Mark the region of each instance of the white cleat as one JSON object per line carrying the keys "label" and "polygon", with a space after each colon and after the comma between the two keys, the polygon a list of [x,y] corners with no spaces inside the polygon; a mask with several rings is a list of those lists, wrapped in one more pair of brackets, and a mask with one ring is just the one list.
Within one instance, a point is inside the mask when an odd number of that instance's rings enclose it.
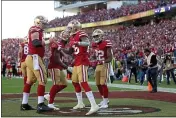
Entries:
{"label": "white cleat", "polygon": [[[101,101],[98,105],[98,106],[102,106],[104,103],[104,101]],[[109,100],[108,99],[107,104],[109,104]]]}
{"label": "white cleat", "polygon": [[45,94],[44,97],[45,100],[49,101],[50,99],[50,95],[49,94]]}
{"label": "white cleat", "polygon": [[101,109],[105,109],[108,108],[108,104],[105,104],[105,103],[100,106]]}
{"label": "white cleat", "polygon": [[48,107],[53,109],[56,110],[61,110],[53,105],[55,104],[48,104]]}
{"label": "white cleat", "polygon": [[84,103],[79,103],[74,107],[72,108],[74,109],[77,110],[75,109],[80,109],[85,108],[85,107]]}
{"label": "white cleat", "polygon": [[98,111],[99,110],[99,106],[97,105],[94,106],[93,105],[88,113],[86,113],[86,115],[90,115]]}

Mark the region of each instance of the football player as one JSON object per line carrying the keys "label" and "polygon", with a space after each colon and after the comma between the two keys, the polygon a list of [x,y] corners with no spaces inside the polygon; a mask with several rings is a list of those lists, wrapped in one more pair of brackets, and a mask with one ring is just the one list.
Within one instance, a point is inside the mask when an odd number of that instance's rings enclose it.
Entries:
{"label": "football player", "polygon": [[100,108],[108,108],[108,101],[109,103],[108,96],[108,90],[107,83],[109,76],[110,67],[110,63],[112,60],[112,43],[108,40],[104,40],[104,33],[101,29],[97,29],[93,31],[92,38],[93,36],[94,47],[96,55],[97,61],[97,65],[95,71],[95,79],[97,87],[101,96],[102,96],[103,100],[103,101],[100,102]]}
{"label": "football player", "polygon": [[63,50],[64,52],[68,54],[72,54],[73,52],[74,57],[74,61],[72,75],[72,83],[75,89],[76,94],[78,102],[78,104],[74,107],[72,108],[75,109],[84,108],[85,106],[83,102],[82,97],[81,87],[83,88],[91,104],[91,108],[90,111],[85,115],[89,115],[93,113],[94,113],[99,110],[99,106],[96,103],[94,96],[90,87],[88,84],[88,76],[87,71],[89,64],[89,54],[88,52],[90,43],[87,35],[85,32],[81,30],[81,26],[80,22],[76,20],[73,20],[69,22],[67,27],[66,30],[67,31],[70,33],[70,43],[69,41],[70,48],[67,49],[69,50]]}
{"label": "football player", "polygon": [[48,107],[53,108],[55,110],[59,110],[59,108],[55,107],[53,103],[54,103],[54,99],[56,94],[60,91],[67,87],[66,74],[66,70],[71,71],[71,67],[70,69],[66,64],[63,63],[64,57],[63,53],[61,53],[60,49],[63,48],[65,48],[66,43],[67,45],[68,38],[65,32],[63,30],[60,35],[61,41],[60,41],[57,43],[53,43],[50,45],[51,53],[50,62],[48,67],[53,83],[53,85],[50,90],[50,93],[45,95],[45,99],[47,99],[49,103],[48,102]]}
{"label": "football player", "polygon": [[25,61],[27,68],[27,80],[23,90],[23,98],[21,108],[21,110],[33,110],[35,109],[28,104],[28,100],[32,84],[38,81],[38,86],[37,90],[38,100],[37,111],[38,113],[48,111],[54,110],[53,109],[44,104],[44,100],[45,86],[47,81],[47,77],[45,65],[44,66],[43,60],[45,49],[44,51],[45,45],[52,43],[54,41],[53,37],[46,41],[43,38],[43,30],[48,22],[48,20],[43,16],[37,16],[34,21],[34,26],[33,26],[29,29],[28,36],[28,47],[29,51]]}
{"label": "football player", "polygon": [[11,58],[11,56],[8,56],[6,63],[7,65],[7,79],[11,79],[12,73]]}
{"label": "football player", "polygon": [[[22,73],[24,80],[24,85],[25,85],[27,78],[27,69],[25,61],[26,58],[28,53],[29,52],[27,39],[23,39],[25,40],[19,45],[18,60],[18,66],[22,67],[21,68]],[[19,73],[20,75],[20,72]]]}

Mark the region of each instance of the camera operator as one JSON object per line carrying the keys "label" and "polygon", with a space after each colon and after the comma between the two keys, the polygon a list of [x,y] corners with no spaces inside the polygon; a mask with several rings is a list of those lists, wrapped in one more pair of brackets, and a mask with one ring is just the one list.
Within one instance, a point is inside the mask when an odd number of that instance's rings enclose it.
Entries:
{"label": "camera operator", "polygon": [[130,52],[127,58],[127,67],[130,71],[130,75],[128,83],[129,82],[130,83],[131,82],[131,78],[132,74],[133,73],[135,77],[135,83],[138,83],[137,78],[137,61],[135,57],[135,54],[131,53]]}
{"label": "camera operator", "polygon": [[172,77],[175,84],[176,84],[176,79],[174,75],[174,61],[172,59],[170,54],[167,54],[164,60],[165,67],[164,71],[166,72],[167,78],[167,82],[168,86],[170,83],[169,79],[170,77],[170,73]]}

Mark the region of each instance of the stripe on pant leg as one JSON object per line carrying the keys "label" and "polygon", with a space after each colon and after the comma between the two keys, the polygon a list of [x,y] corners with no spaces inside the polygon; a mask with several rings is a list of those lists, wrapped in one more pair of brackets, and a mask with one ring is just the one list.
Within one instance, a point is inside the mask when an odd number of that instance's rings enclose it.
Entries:
{"label": "stripe on pant leg", "polygon": [[54,69],[51,69],[52,73],[52,78],[54,86],[56,83],[55,78],[55,74]]}
{"label": "stripe on pant leg", "polygon": [[44,74],[42,69],[40,65],[39,64],[39,68],[40,78],[42,82],[46,82],[44,80]]}
{"label": "stripe on pant leg", "polygon": [[84,65],[82,65],[82,74],[83,82],[85,82],[85,72]]}

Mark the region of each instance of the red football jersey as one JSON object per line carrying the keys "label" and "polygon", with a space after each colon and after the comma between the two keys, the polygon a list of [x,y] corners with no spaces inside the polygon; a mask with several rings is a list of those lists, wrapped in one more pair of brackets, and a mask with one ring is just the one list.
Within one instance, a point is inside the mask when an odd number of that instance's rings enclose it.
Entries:
{"label": "red football jersey", "polygon": [[12,68],[11,63],[11,59],[7,59],[6,63],[7,65],[8,70],[10,68]]}
{"label": "red football jersey", "polygon": [[104,40],[99,43],[97,45],[96,43],[97,47],[96,45],[95,50],[97,61],[105,61],[107,58],[107,49],[110,47],[112,47],[112,42],[111,44],[110,40]]}
{"label": "red football jersey", "polygon": [[20,61],[23,62],[24,62],[26,58],[29,51],[28,46],[28,42],[24,42],[19,45],[22,47],[22,52]]}
{"label": "red football jersey", "polygon": [[[50,46],[51,55],[50,60],[48,67],[48,69],[57,68],[61,70],[64,69],[63,67],[56,63],[55,62],[54,51],[58,49],[59,48],[65,48],[65,44],[66,45],[64,42],[60,41],[60,42],[57,43],[59,44],[54,43],[53,42]],[[64,56],[62,55],[64,54],[59,55],[61,56],[61,61],[63,61]]]}
{"label": "red football jersey", "polygon": [[31,34],[35,32],[38,32],[39,34],[39,40],[41,40],[42,42],[43,38],[43,31],[40,27],[34,26],[33,26],[29,29],[28,36],[29,34],[28,44],[29,50],[29,54],[37,54],[41,57],[43,58],[45,50],[44,47],[45,46],[39,47],[36,48],[35,46],[33,46],[31,38]]}
{"label": "red football jersey", "polygon": [[81,31],[77,31],[79,32],[76,32],[76,34],[70,37],[70,41],[69,43],[72,47],[74,50],[74,66],[84,65],[87,66],[89,65],[89,47],[80,46],[76,45],[71,45],[73,43],[71,42],[78,41],[82,41],[80,40],[82,36],[83,37],[88,37],[88,36],[85,32]]}

